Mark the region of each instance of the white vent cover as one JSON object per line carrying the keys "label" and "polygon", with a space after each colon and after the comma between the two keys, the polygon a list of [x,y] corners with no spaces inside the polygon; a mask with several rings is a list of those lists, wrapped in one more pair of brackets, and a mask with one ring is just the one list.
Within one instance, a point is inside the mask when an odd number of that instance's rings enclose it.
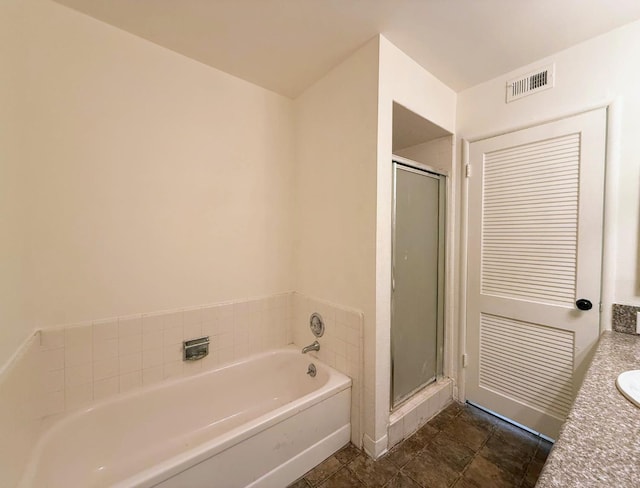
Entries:
{"label": "white vent cover", "polygon": [[554,83],[554,71],[555,66],[552,64],[508,81],[506,88],[506,102],[508,103],[518,99],[553,87]]}

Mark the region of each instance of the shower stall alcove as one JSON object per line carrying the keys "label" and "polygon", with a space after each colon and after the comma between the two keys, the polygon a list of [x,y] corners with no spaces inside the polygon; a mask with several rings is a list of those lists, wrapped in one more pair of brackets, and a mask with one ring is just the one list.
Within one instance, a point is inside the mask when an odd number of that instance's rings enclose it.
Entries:
{"label": "shower stall alcove", "polygon": [[445,329],[448,208],[450,182],[449,178],[453,157],[453,135],[398,104],[394,104],[393,146],[394,154],[392,160],[393,177],[390,346],[391,352],[390,412],[388,438],[389,448],[415,431],[449,402],[452,396],[451,382],[447,377],[444,359],[445,353]]}

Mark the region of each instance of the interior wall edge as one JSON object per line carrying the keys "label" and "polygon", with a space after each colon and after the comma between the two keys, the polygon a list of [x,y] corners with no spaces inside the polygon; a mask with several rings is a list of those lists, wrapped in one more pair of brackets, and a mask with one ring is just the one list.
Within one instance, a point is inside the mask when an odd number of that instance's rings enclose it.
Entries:
{"label": "interior wall edge", "polygon": [[38,338],[40,334],[40,329],[35,328],[29,333],[24,340],[21,341],[13,352],[4,362],[0,364],[0,384],[3,380],[9,372],[20,360]]}

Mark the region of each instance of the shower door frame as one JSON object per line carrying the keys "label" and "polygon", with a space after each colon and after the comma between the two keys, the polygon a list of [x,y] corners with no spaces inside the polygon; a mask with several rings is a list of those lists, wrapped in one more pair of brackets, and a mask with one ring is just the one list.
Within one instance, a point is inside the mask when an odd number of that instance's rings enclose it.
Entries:
{"label": "shower door frame", "polygon": [[[405,158],[393,155],[392,159],[393,179],[391,237],[391,292],[390,315],[390,383],[389,396],[390,412],[400,407],[416,393],[439,379],[443,377],[444,365],[444,339],[446,279],[446,260],[447,244],[446,240],[448,207],[447,189],[449,176],[448,172]],[[399,166],[402,170],[433,178],[438,180],[438,266],[437,287],[436,360],[436,373],[434,377],[416,387],[394,403],[394,367],[393,346],[394,302],[395,274],[396,226],[397,180],[396,175]]]}

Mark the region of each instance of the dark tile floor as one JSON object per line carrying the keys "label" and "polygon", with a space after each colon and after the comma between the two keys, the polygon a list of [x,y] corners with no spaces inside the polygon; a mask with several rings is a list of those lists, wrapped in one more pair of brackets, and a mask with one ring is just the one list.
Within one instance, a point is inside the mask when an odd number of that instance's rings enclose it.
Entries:
{"label": "dark tile floor", "polygon": [[311,470],[288,488],[450,488],[530,488],[534,486],[551,447],[550,443],[480,410],[472,406],[454,403],[449,406],[409,438],[393,448],[390,452],[377,461],[372,460],[350,444]]}

